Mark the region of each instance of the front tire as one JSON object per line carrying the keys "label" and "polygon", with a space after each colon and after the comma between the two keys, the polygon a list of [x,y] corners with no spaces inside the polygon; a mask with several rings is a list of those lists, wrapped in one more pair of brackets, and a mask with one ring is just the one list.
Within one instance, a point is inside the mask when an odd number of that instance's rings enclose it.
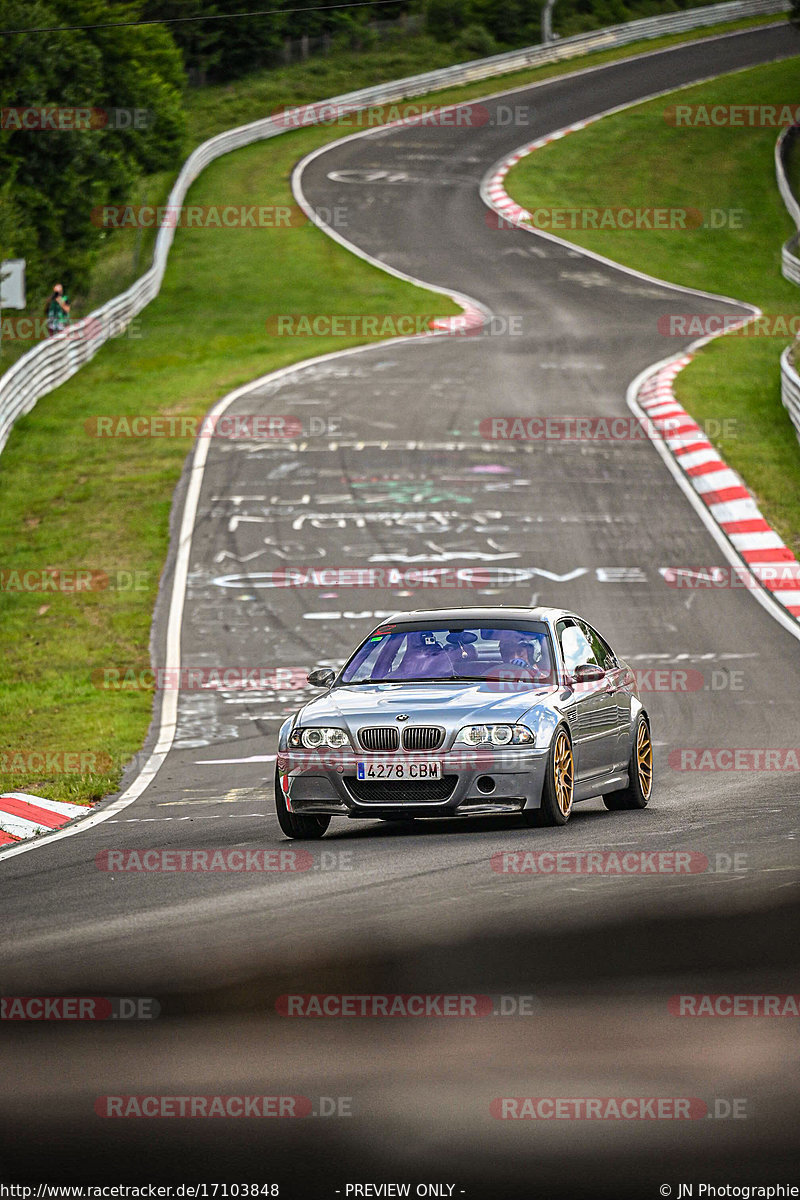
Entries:
{"label": "front tire", "polygon": [[653,750],[649,724],[645,716],[640,714],[637,720],[630,761],[628,766],[629,782],[627,787],[603,797],[604,806],[611,811],[642,809],[646,807],[652,794],[653,778]]}
{"label": "front tire", "polygon": [[278,772],[276,766],[275,779],[275,799],[278,822],[282,831],[286,836],[296,840],[316,840],[322,838],[330,823],[331,817],[327,815],[305,815],[288,812]]}
{"label": "front tire", "polygon": [[554,735],[548,759],[540,809],[523,810],[522,816],[530,827],[564,826],[569,819],[572,809],[574,793],[574,757],[572,745],[567,729],[563,725],[558,727]]}

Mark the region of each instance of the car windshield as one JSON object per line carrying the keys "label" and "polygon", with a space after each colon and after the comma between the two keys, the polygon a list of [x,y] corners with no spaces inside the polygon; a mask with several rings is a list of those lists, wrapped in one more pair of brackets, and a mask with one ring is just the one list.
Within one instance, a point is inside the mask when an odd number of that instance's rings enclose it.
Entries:
{"label": "car windshield", "polygon": [[356,651],[343,670],[340,684],[488,679],[537,684],[553,682],[553,660],[547,628],[539,622],[524,623],[500,622],[496,626],[449,624],[422,626],[397,626],[376,630]]}

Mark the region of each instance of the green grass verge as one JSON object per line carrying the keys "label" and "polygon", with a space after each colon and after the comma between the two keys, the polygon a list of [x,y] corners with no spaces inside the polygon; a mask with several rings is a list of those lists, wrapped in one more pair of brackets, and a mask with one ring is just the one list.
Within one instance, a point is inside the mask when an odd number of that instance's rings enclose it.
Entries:
{"label": "green grass verge", "polygon": [[[178,231],[162,292],[136,322],[140,337],[115,339],[75,378],[43,400],[17,424],[0,459],[0,562],[6,569],[83,568],[140,572],[138,589],[73,593],[0,591],[0,616],[6,636],[0,671],[0,787],[86,803],[116,789],[123,766],[140,747],[151,715],[152,695],[145,691],[107,691],[94,686],[92,674],[111,665],[147,669],[151,615],[166,550],[170,500],[191,442],[185,439],[97,439],[86,435],[84,420],[97,415],[179,414],[199,417],[225,392],[279,366],[366,339],[310,339],[304,343],[266,336],[264,318],[275,312],[447,313],[456,311],[449,301],[408,285],[352,257],[313,226],[288,230]],[[232,154],[208,168],[190,191],[192,204],[290,203],[288,179],[293,164],[314,147],[343,135],[340,127],[293,132]],[[198,140],[283,104],[299,103],[372,82],[378,69],[368,56],[341,79],[305,68],[304,85],[275,94],[272,77],[237,86],[227,106],[200,92],[193,131]],[[149,261],[151,244],[127,231],[110,237],[92,299],[95,303],[123,288]],[[435,94],[437,103],[469,98],[636,52],[628,46],[622,51]],[[27,765],[31,754],[97,756],[92,769],[65,773],[57,756],[43,766]],[[394,77],[437,64],[384,59],[376,78]],[[140,200],[154,203],[166,197],[170,181],[161,176],[143,184]],[[686,39],[675,37],[644,44],[648,49]]]}
{"label": "green grass verge", "polygon": [[[767,315],[800,313],[800,291],[780,274],[780,247],[793,228],[776,186],[773,159],[777,129],[677,128],[665,122],[664,111],[670,104],[786,104],[796,96],[797,59],[741,72],[676,93],[604,119],[578,134],[548,145],[521,162],[506,177],[507,191],[528,210],[538,207],[580,208],[628,205],[744,211],[743,229],[699,229],[687,232],[602,230],[558,233],[574,243],[671,282],[731,296],[757,304]],[[703,426],[728,429],[730,436],[713,439],[729,465],[741,474],[766,516],[796,554],[800,555],[800,446],[780,398],[779,355],[790,338],[725,336],[704,347],[676,381],[677,398]],[[664,357],[672,351],[671,339],[664,337]],[[586,170],[587,152],[593,169]]]}

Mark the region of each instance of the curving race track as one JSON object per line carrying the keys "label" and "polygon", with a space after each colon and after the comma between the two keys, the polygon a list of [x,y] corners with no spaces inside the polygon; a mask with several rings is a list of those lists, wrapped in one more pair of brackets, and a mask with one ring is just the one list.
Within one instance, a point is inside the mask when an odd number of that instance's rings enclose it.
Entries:
{"label": "curving race track", "polygon": [[[580,806],[565,830],[530,831],[504,818],[415,828],[334,823],[308,871],[269,873],[142,873],[99,870],[96,857],[111,849],[282,848],[271,804],[274,734],[297,694],[277,689],[181,692],[174,735],[160,728],[163,763],[145,791],[79,832],[3,856],[0,873],[4,917],[0,980],[4,994],[156,996],[165,1015],[147,1026],[6,1027],[0,1178],[123,1182],[146,1161],[149,1180],[278,1180],[282,1196],[334,1196],[353,1181],[454,1181],[456,1196],[656,1195],[661,1182],[792,1183],[796,1041],[791,1020],[677,1021],[666,1008],[673,992],[796,991],[797,782],[792,772],[693,772],[674,769],[676,748],[797,748],[798,639],[742,589],[685,591],[666,586],[662,568],[724,564],[717,545],[649,443],[485,441],[478,426],[493,415],[627,416],[626,387],[643,369],[683,347],[657,333],[662,314],[741,311],[741,306],[660,285],[525,231],[496,229],[478,191],[488,168],[520,144],[597,112],[698,79],[800,52],[800,37],[783,25],[658,52],[486,100],[490,120],[479,128],[407,124],[339,141],[299,165],[293,181],[298,199],[320,210],[347,209],[347,240],[389,268],[469,298],[522,333],[409,339],[324,359],[241,389],[227,413],[296,414],[311,432],[299,443],[212,440],[203,474],[188,471],[175,506],[176,541],[157,613],[153,652],[165,663],[173,585],[185,553],[189,583],[170,630],[185,667],[303,668],[339,659],[376,616],[431,603],[407,590],[269,587],[282,567],[428,566],[520,568],[514,586],[442,592],[437,603],[564,604],[586,615],[638,669],[661,668],[667,690],[689,669],[693,691],[656,690],[646,696],[657,744],[657,797],[645,813],[606,813],[599,800]],[[534,993],[535,1016],[493,1021],[289,1021],[275,1016],[275,996],[286,991]],[[92,1108],[98,1094],[220,1092],[352,1096],[353,1118],[316,1122],[103,1121]],[[526,1095],[746,1098],[746,1121],[500,1123],[489,1115],[493,1097]],[[738,853],[738,869],[640,877],[516,877],[491,870],[493,853],[530,848],[698,851],[722,868]],[[531,107],[524,129],[491,120],[507,104]],[[177,535],[188,488],[198,504],[190,541]]]}

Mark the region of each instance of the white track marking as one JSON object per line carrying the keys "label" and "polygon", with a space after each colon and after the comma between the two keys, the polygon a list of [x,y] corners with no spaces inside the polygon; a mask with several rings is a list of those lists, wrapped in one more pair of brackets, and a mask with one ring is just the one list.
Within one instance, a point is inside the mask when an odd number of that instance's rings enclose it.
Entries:
{"label": "white track marking", "polygon": [[274,762],[278,756],[272,753],[267,755],[257,755],[246,757],[230,758],[211,760],[195,760],[195,765],[215,765],[242,764],[258,762]]}

